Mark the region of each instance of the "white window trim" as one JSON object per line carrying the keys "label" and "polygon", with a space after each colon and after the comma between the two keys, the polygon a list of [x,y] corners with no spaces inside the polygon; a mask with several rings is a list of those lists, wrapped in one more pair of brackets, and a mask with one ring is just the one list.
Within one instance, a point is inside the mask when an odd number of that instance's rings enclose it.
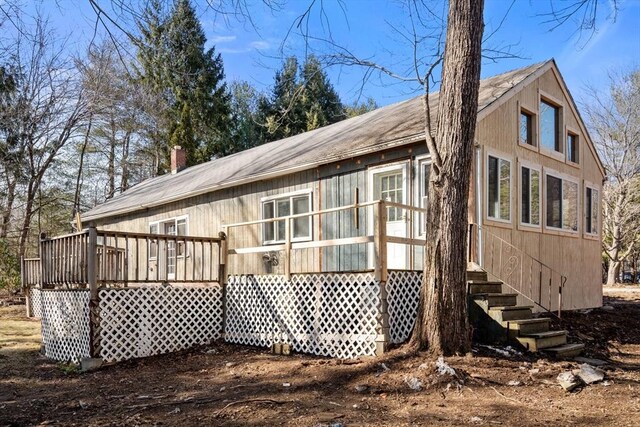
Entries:
{"label": "white window trim", "polygon": [[[513,182],[514,164],[513,157],[496,150],[487,148],[485,151],[483,172],[484,174],[484,216],[485,220],[492,221],[498,223],[507,224],[511,225],[513,217]],[[492,217],[489,216],[489,203],[488,199],[489,183],[488,162],[489,156],[510,162],[510,181],[509,204],[509,218],[508,220]]]}
{"label": "white window trim", "polygon": [[[602,212],[600,208],[602,205],[602,187],[586,180],[584,180],[583,197],[584,202],[583,205],[582,214],[585,226],[583,229],[584,236],[592,238],[595,237],[599,237],[600,235],[602,216]],[[598,215],[597,222],[595,225],[596,233],[587,232],[586,227],[586,205],[587,199],[586,195],[587,191],[587,187],[598,192]]]}
{"label": "white window trim", "polygon": [[[521,159],[518,159],[518,193],[517,197],[518,203],[518,226],[528,229],[541,231],[544,219],[543,202],[543,193],[544,177],[541,165]],[[523,187],[522,176],[522,167],[537,171],[539,174],[539,194],[538,198],[539,214],[539,225],[531,224],[522,222],[522,212],[520,211],[522,208],[522,191]]]}
{"label": "white window trim", "polygon": [[[185,235],[189,235],[189,215],[181,215],[179,216],[173,217],[161,220],[152,221],[148,223],[148,228],[150,235],[152,230],[150,230],[153,225],[156,225],[158,230],[158,234],[165,234],[160,232],[160,225],[163,224],[168,223],[173,221],[176,227],[176,234],[177,232],[177,221],[185,219]],[[159,248],[159,243],[156,238],[156,256],[154,257],[149,256],[148,258],[150,261],[157,260],[157,256]],[[178,255],[177,258],[182,258],[186,255],[187,251],[186,244],[185,245],[184,255]],[[150,240],[149,244],[150,246],[152,242]],[[148,253],[150,250],[148,247]]]}
{"label": "white window trim", "polygon": [[[422,170],[423,165],[427,164],[432,165],[432,159],[431,155],[424,155],[420,156],[415,156],[415,163],[417,168],[416,179],[417,181],[415,187],[415,199],[416,201],[415,206],[421,208],[425,208],[422,203],[423,198],[424,182],[422,175]],[[419,217],[416,231],[416,235],[420,237],[426,237],[426,227],[424,223],[424,215],[427,215],[419,212],[418,219]]]}
{"label": "white window trim", "polygon": [[[309,207],[309,213],[313,211],[313,190],[309,188],[309,189],[300,190],[263,197],[260,200],[260,216],[261,220],[267,219],[264,216],[263,204],[267,202],[289,198],[290,199],[297,196],[308,195]],[[293,230],[291,230],[291,242],[297,242],[312,241],[314,233],[313,230],[313,217],[311,214],[308,218],[309,222],[309,236],[294,238],[293,235]],[[262,245],[269,245],[285,243],[285,240],[277,240],[262,240]],[[264,239],[264,228],[266,224],[273,226],[274,222],[269,222],[267,223],[263,223],[261,229],[261,239]]]}
{"label": "white window trim", "polygon": [[[565,233],[573,235],[579,235],[581,228],[581,215],[580,185],[579,179],[570,175],[548,168],[543,168],[543,179],[544,181],[543,188],[544,211],[542,212],[543,218],[544,229],[549,231]],[[552,227],[547,225],[547,190],[548,192],[546,175],[550,175],[563,181],[568,181],[576,184],[578,190],[577,192],[576,209],[578,213],[576,218],[577,224],[577,230],[571,230],[563,228]],[[561,222],[564,212],[562,210],[561,215]]]}
{"label": "white window trim", "polygon": [[[559,100],[553,96],[543,91],[539,91],[538,102],[537,141],[540,153],[549,157],[565,162],[566,158],[566,139],[562,142],[563,135],[566,135],[564,114],[564,105],[561,100]],[[557,138],[561,139],[559,142],[560,147],[564,148],[564,152],[559,152],[555,150],[548,150],[542,143],[542,133],[541,129],[542,123],[542,111],[540,111],[540,106],[543,101],[559,109],[558,121],[559,119],[558,128],[559,126]]]}

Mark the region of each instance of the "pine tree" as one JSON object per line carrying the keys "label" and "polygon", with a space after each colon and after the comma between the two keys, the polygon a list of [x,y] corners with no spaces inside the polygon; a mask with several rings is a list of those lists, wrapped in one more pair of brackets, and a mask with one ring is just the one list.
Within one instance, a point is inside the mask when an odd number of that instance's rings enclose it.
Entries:
{"label": "pine tree", "polygon": [[[162,4],[159,0],[152,0],[144,13],[143,20],[139,24],[143,41],[139,46],[139,57],[141,68],[141,80],[149,89],[161,95],[167,104],[164,132],[158,132],[163,141],[161,145],[161,155],[163,160],[159,166],[159,172],[167,172],[171,144],[181,145],[186,148],[188,166],[197,164],[225,154],[229,134],[230,118],[229,95],[225,84],[222,58],[213,47],[205,51],[206,38],[190,0],[176,0],[168,14],[163,11]],[[191,140],[180,140],[186,135],[192,135]]]}
{"label": "pine tree", "polygon": [[270,99],[262,101],[259,106],[259,119],[263,124],[262,138],[266,141],[271,141],[281,139],[337,122],[347,117],[344,107],[317,58],[310,56],[300,68],[296,57],[289,57],[285,62],[282,69],[276,73],[273,91]]}

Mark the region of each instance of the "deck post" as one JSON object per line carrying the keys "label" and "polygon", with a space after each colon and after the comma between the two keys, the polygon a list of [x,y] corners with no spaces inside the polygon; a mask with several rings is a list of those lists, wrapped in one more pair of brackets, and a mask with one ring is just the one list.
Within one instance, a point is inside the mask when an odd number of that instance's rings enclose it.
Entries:
{"label": "deck post", "polygon": [[33,310],[31,302],[30,289],[29,285],[27,285],[25,266],[26,264],[23,256],[20,259],[20,271],[21,289],[25,297],[26,315],[28,318],[33,317]]}
{"label": "deck post", "polygon": [[374,207],[374,257],[375,279],[381,282],[387,282],[387,256],[386,223],[387,211],[385,201],[379,201]]}
{"label": "deck post", "polygon": [[219,236],[220,240],[219,245],[219,257],[218,278],[221,289],[222,317],[222,331],[221,335],[223,338],[226,330],[227,316],[227,265],[228,255],[227,228],[224,227],[225,231],[219,232]]}
{"label": "deck post", "polygon": [[40,279],[38,284],[41,290],[44,288],[45,282],[47,279],[47,260],[46,251],[44,248],[44,243],[47,239],[46,233],[41,233],[40,236],[39,248],[40,268]]}
{"label": "deck post", "polygon": [[87,280],[90,294],[89,309],[90,335],[89,334],[90,346],[90,358],[100,358],[100,337],[99,324],[100,320],[99,311],[99,303],[97,273],[97,232],[95,224],[91,223],[89,226],[87,253],[86,257],[87,261]]}
{"label": "deck post", "polygon": [[375,352],[376,356],[380,356],[386,352],[390,341],[390,334],[389,321],[387,297],[387,282],[383,282],[379,282],[380,294],[380,304],[379,308],[380,310],[377,328],[376,327],[378,336],[376,340],[376,348]]}

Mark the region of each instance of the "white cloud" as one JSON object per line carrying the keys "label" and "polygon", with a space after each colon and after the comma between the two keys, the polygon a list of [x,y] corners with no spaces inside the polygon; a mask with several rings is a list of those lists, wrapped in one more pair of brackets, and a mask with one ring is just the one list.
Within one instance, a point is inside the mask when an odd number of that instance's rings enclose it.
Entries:
{"label": "white cloud", "polygon": [[233,35],[229,35],[225,36],[216,36],[214,37],[209,41],[215,44],[226,43],[231,42],[236,40],[237,36]]}
{"label": "white cloud", "polygon": [[250,43],[249,42],[249,47],[255,49],[267,50],[272,46],[269,42],[262,40],[259,41],[254,41]]}

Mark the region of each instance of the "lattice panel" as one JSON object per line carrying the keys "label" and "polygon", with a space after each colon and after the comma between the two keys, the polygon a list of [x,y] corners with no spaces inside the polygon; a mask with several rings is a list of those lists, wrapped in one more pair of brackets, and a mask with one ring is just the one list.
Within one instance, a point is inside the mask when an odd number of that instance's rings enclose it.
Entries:
{"label": "lattice panel", "polygon": [[396,344],[401,343],[407,340],[412,332],[416,317],[419,299],[419,295],[423,274],[421,271],[397,271],[396,270],[388,272],[387,291],[387,309],[389,316],[389,333],[391,342]]}
{"label": "lattice panel", "polygon": [[221,336],[223,322],[222,291],[218,285],[204,287],[182,286],[148,286],[137,288],[115,289],[100,289],[99,296],[101,357],[107,361],[117,361],[177,351],[196,345],[207,344]]}
{"label": "lattice panel", "polygon": [[65,362],[71,361],[78,362],[80,358],[89,356],[89,302],[90,296],[89,291],[65,290],[41,290],[41,303],[42,337],[46,356],[55,360]]}
{"label": "lattice panel", "polygon": [[38,288],[31,288],[29,292],[30,302],[32,309],[32,313],[34,318],[42,318],[42,290]]}
{"label": "lattice panel", "polygon": [[309,274],[292,276],[288,283],[283,276],[270,275],[252,276],[230,276],[227,288],[227,304],[225,337],[227,341],[246,345],[269,346],[275,342],[289,343],[295,351],[333,357],[347,358],[375,354],[377,340],[381,340],[381,304],[380,287],[371,274]]}

